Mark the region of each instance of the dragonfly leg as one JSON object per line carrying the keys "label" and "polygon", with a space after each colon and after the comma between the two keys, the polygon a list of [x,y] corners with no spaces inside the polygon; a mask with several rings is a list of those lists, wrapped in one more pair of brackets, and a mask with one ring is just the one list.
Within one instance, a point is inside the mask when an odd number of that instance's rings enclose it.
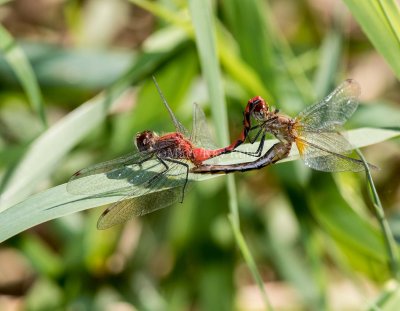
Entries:
{"label": "dragonfly leg", "polygon": [[165,174],[169,169],[169,167],[162,158],[157,155],[156,156],[157,160],[163,165],[165,169],[161,172],[157,174],[148,180],[147,183],[150,184],[155,180],[159,178]]}
{"label": "dragonfly leg", "polygon": [[[136,164],[140,166],[140,168],[142,168],[142,164],[147,161],[151,159],[153,156],[153,154],[150,154],[149,157],[147,157],[137,162]],[[132,163],[128,163],[125,165],[129,165]],[[158,158],[157,156],[158,160],[161,160]]]}
{"label": "dragonfly leg", "polygon": [[181,165],[185,167],[186,169],[185,183],[184,184],[182,190],[182,194],[181,203],[183,202],[185,190],[188,182],[189,169],[189,165],[186,163],[176,160],[168,158],[163,159],[166,161],[167,161]]}
{"label": "dragonfly leg", "polygon": [[277,118],[276,116],[265,121],[261,124],[256,125],[250,128],[249,131],[251,131],[258,128],[261,128],[253,138],[246,137],[249,141],[253,145],[258,139],[260,135],[262,135],[260,141],[259,145],[256,151],[254,152],[248,152],[236,150],[233,151],[241,153],[251,156],[258,157],[262,156],[261,155],[263,150],[266,133],[266,129],[265,131],[266,126],[274,122]]}
{"label": "dragonfly leg", "polygon": [[250,143],[253,144],[258,138],[258,136],[262,133],[261,139],[258,147],[256,151],[254,152],[249,152],[237,150],[234,150],[234,152],[236,152],[244,154],[255,157],[260,157],[262,153],[264,145],[266,133],[265,132],[262,128],[251,141],[249,138]]}

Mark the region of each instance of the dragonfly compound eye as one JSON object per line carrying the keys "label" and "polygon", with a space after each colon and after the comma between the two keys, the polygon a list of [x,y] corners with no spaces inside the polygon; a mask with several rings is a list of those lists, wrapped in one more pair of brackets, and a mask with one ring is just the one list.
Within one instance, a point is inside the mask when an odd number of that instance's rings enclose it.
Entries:
{"label": "dragonfly compound eye", "polygon": [[158,136],[153,132],[151,131],[145,131],[138,133],[136,136],[136,145],[139,151],[151,151],[156,142]]}
{"label": "dragonfly compound eye", "polygon": [[268,105],[262,97],[258,96],[256,96],[249,101],[249,103],[251,107],[251,113],[255,119],[263,121],[267,116],[269,111]]}

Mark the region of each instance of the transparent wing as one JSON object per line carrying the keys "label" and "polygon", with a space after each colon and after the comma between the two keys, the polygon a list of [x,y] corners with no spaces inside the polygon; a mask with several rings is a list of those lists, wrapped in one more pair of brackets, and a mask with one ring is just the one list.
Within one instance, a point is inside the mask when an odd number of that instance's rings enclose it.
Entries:
{"label": "transparent wing", "polygon": [[206,118],[204,112],[200,106],[197,103],[193,103],[193,125],[192,130],[191,141],[196,147],[200,147],[212,150],[217,149],[214,143],[211,138],[212,137],[208,127]]}
{"label": "transparent wing", "polygon": [[189,174],[186,181],[186,167],[178,163],[170,163],[168,171],[165,173],[149,180],[148,192],[142,191],[139,193],[137,187],[133,187],[130,193],[120,200],[105,210],[99,219],[97,225],[98,229],[106,229],[117,224],[121,224],[130,219],[137,216],[141,216],[166,207],[174,203],[183,201],[186,192],[190,188],[191,182],[199,178],[197,174]]}
{"label": "transparent wing", "polygon": [[[322,138],[322,134],[314,135],[307,135],[306,137],[296,138],[296,144],[300,155],[306,165],[311,168],[316,170],[328,172],[353,171],[356,172],[365,170],[363,162],[345,155],[350,153],[352,148],[345,138],[338,133],[324,133]],[[331,142],[334,145],[330,145]]]}
{"label": "transparent wing", "polygon": [[[162,190],[177,187],[183,187],[187,179],[187,167],[192,165],[190,161],[186,160],[181,160],[173,162],[165,157],[162,161],[153,154],[147,154],[137,153],[137,154],[125,156],[114,160],[98,164],[80,171],[73,175],[67,185],[67,191],[73,194],[102,195],[109,194],[117,194],[135,197]],[[193,180],[199,177],[194,174],[189,174],[188,179]]]}
{"label": "transparent wing", "polygon": [[176,131],[181,133],[186,137],[190,137],[190,135],[188,131],[181,123],[176,117],[167,102],[154,76],[152,77],[153,81],[161,98],[163,103],[167,110],[170,116],[172,121],[173,121],[174,125]]}
{"label": "transparent wing", "polygon": [[317,130],[334,131],[339,129],[354,112],[358,105],[357,99],[361,92],[359,84],[354,80],[348,79],[340,85],[330,94],[318,103],[307,108],[296,117],[296,127],[306,131],[313,131]]}
{"label": "transparent wing", "polygon": [[106,229],[118,224],[121,224],[134,217],[141,216],[163,208],[178,202],[182,199],[182,187],[177,187],[155,192],[140,197],[132,198],[128,196],[120,200],[109,207],[103,212],[98,221],[97,226],[98,229]]}
{"label": "transparent wing", "polygon": [[109,190],[116,190],[116,186],[107,185],[108,181],[112,184],[112,180],[123,179],[132,172],[132,167],[139,166],[143,162],[152,158],[154,153],[136,152],[108,161],[91,166],[80,170],[71,177],[67,185],[67,191],[73,194],[95,194],[108,191]]}
{"label": "transparent wing", "polygon": [[312,132],[306,131],[304,132],[300,132],[299,138],[303,141],[305,141],[310,144],[318,147],[322,150],[327,150],[331,152],[343,154],[347,154],[351,153],[354,148],[343,135],[339,132]]}
{"label": "transparent wing", "polygon": [[[133,217],[146,214],[170,205],[178,201],[182,201],[184,197],[184,193],[188,188],[191,181],[199,179],[199,175],[188,173],[188,169],[193,165],[189,160],[162,158],[157,158],[155,152],[150,153],[136,153],[124,156],[114,160],[98,164],[80,171],[73,175],[67,185],[67,190],[72,193],[77,194],[86,194],[96,196],[101,196],[111,194],[115,194],[124,195],[124,198],[120,200],[107,209],[99,219],[98,224],[98,229],[105,229],[119,223],[121,223]],[[168,147],[168,140],[163,145]]]}

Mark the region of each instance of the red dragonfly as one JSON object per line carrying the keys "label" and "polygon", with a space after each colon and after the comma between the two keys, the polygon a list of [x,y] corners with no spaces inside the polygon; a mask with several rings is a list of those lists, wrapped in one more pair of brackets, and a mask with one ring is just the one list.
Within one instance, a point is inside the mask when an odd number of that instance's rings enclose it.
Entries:
{"label": "red dragonfly", "polygon": [[154,131],[144,131],[136,135],[136,144],[138,151],[113,160],[91,166],[74,173],[67,185],[67,191],[73,194],[82,194],[100,196],[117,194],[124,195],[122,199],[107,208],[100,217],[96,226],[100,229],[105,229],[117,224],[122,223],[133,217],[146,214],[170,205],[180,200],[182,203],[188,182],[197,179],[198,175],[190,173],[190,166],[200,166],[203,161],[233,150],[234,146],[218,149],[206,149],[211,147],[209,135],[204,114],[200,107],[194,103],[193,131],[191,136],[177,119],[169,106],[153,76],[153,80],[163,102],[175,126],[175,132],[159,136]]}
{"label": "red dragonfly", "polygon": [[[297,116],[293,118],[280,114],[278,110],[270,110],[268,104],[259,96],[253,98],[248,102],[244,114],[244,128],[240,138],[231,145],[237,147],[245,141],[250,131],[258,129],[257,135],[249,142],[253,143],[261,136],[260,143],[256,152],[243,152],[259,157],[256,161],[226,165],[202,165],[195,167],[190,171],[197,173],[227,173],[237,171],[246,171],[261,168],[274,163],[288,156],[295,142],[301,157],[307,166],[316,170],[329,172],[344,171],[361,171],[365,169],[363,161],[347,156],[353,149],[349,142],[340,134],[341,127],[355,111],[358,105],[357,99],[360,93],[360,85],[354,80],[348,79],[339,86],[330,94],[318,103],[307,108]],[[265,154],[261,156],[267,132],[273,135],[280,141],[270,148]],[[259,123],[252,127],[251,118],[255,119]]]}

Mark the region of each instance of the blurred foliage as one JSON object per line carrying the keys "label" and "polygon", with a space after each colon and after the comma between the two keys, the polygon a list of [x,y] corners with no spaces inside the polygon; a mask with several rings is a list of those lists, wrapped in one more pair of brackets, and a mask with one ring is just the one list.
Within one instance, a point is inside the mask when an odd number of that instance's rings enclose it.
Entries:
{"label": "blurred foliage", "polygon": [[[240,133],[243,107],[249,98],[259,94],[286,113],[294,115],[326,94],[345,78],[355,78],[362,86],[361,106],[349,122],[349,127],[374,127],[399,129],[400,116],[399,67],[399,9],[394,0],[382,1],[286,0],[210,1],[213,24],[202,27],[204,13],[195,1],[170,0],[158,1],[131,0],[41,1],[0,1],[0,89],[0,141],[1,211],[34,193],[66,181],[78,169],[131,151],[134,134],[145,129],[173,131],[172,125],[151,82],[151,75],[155,75],[173,110],[185,125],[190,126],[193,100],[202,105],[212,116],[219,139],[224,140],[224,126],[228,126],[231,139]],[[96,231],[96,222],[102,208],[74,214],[37,226],[2,243],[0,250],[0,310],[14,310],[254,310],[268,309],[251,274],[260,279],[274,310],[398,310],[399,284],[391,274],[381,232],[368,193],[366,178],[361,174],[344,173],[331,175],[308,170],[299,160],[236,176],[237,202],[226,190],[223,177],[200,183],[186,197],[183,203],[131,221],[124,225],[104,231]],[[363,149],[367,160],[381,168],[372,174],[396,241],[400,241],[400,172],[399,139]],[[240,228],[230,225],[228,202],[239,206]],[[217,50],[214,56],[210,47],[203,41],[214,37]],[[227,106],[214,102],[224,92]],[[221,78],[215,68],[220,62]]]}

